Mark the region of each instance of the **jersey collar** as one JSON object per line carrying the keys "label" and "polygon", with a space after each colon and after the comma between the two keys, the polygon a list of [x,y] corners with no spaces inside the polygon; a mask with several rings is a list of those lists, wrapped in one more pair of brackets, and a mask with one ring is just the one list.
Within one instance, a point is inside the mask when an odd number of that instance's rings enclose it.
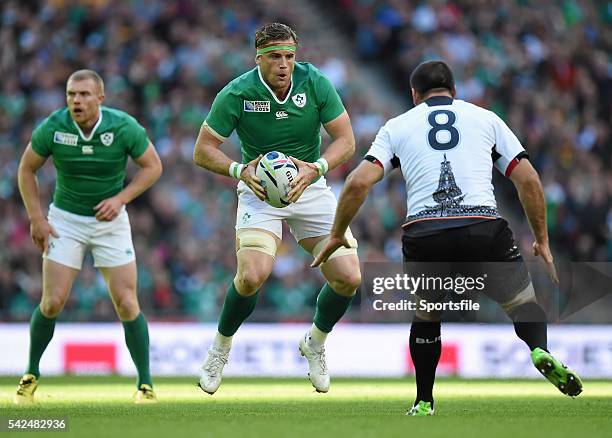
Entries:
{"label": "jersey collar", "polygon": [[77,129],[82,139],[86,141],[91,141],[95,132],[97,129],[101,124],[103,117],[103,112],[101,108],[99,108],[99,116],[98,120],[92,129],[89,136],[85,136],[80,127],[71,117],[71,119],[73,123]]}
{"label": "jersey collar", "polygon": [[425,103],[429,106],[451,105],[453,103],[453,99],[452,97],[444,96],[433,96],[425,100]]}
{"label": "jersey collar", "polygon": [[282,101],[279,100],[276,95],[263,78],[261,74],[260,68],[258,65],[257,68],[258,76],[261,82],[267,89],[278,104],[283,104],[287,102],[291,94],[293,86],[293,78],[291,78],[291,83],[286,98]]}

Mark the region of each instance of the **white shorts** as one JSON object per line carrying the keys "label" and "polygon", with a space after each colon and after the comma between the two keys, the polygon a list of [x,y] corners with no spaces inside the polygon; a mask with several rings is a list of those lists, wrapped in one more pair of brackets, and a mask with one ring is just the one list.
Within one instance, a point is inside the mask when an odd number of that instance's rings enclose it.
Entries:
{"label": "white shorts", "polygon": [[236,225],[236,230],[244,228],[253,228],[264,229],[274,234],[282,240],[282,221],[285,220],[288,225],[293,236],[298,242],[306,238],[324,236],[330,234],[334,220],[337,201],[327,184],[325,178],[321,177],[318,181],[310,185],[303,193],[297,202],[283,208],[276,208],[258,199],[252,191],[242,180],[237,186],[238,202]]}
{"label": "white shorts", "polygon": [[114,267],[124,265],[136,259],[132,240],[130,223],[125,207],[113,221],[98,221],[94,216],[85,216],[74,214],[58,208],[51,204],[49,210],[48,221],[59,235],[59,239],[49,235],[49,245],[48,250],[42,257],[75,269],[81,269],[86,250],[91,249],[95,267]]}

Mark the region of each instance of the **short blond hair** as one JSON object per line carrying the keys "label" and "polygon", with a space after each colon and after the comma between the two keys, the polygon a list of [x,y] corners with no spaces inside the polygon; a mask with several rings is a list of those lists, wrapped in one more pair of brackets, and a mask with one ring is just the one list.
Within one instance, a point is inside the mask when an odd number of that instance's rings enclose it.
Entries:
{"label": "short blond hair", "polygon": [[71,81],[80,81],[90,79],[94,81],[98,86],[101,94],[104,94],[104,83],[101,77],[98,73],[93,70],[87,69],[82,69],[74,72],[69,76],[67,83]]}

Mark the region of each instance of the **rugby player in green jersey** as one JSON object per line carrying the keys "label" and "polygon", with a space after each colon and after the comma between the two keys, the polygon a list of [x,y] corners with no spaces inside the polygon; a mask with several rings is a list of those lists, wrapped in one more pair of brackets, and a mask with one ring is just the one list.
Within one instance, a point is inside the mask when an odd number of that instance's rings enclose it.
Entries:
{"label": "rugby player in green jersey", "polygon": [[[147,323],[140,310],[137,295],[137,271],[129,221],[125,205],[149,188],[161,176],[162,164],[144,128],[131,116],[121,111],[101,106],[104,99],[104,84],[99,75],[91,70],[78,70],[70,76],[66,84],[67,107],[54,112],[36,128],[20,162],[18,177],[19,188],[29,217],[32,241],[43,253],[43,289],[40,305],[35,309],[30,322],[29,364],[14,397],[15,404],[32,404],[38,383],[40,359],[54,333],[56,318],[68,299],[73,282],[81,268],[86,249],[91,249],[95,265],[104,277],[113,303],[124,328],[126,343],[138,372],[136,403],[151,403],[157,401],[152,385],[149,367],[149,339]],[[56,169],[56,187],[47,218],[44,217],[40,202],[36,173],[51,155]],[[128,155],[140,166],[132,181],[124,187],[125,169]]]}
{"label": "rugby player in green jersey", "polygon": [[[218,174],[239,178],[236,227],[237,272],[227,291],[216,334],[201,370],[199,385],[205,392],[213,394],[220,385],[224,366],[228,360],[233,336],[255,307],[258,290],[271,273],[282,236],[282,220],[286,221],[295,239],[307,251],[315,256],[324,244],[333,223],[336,200],[326,183],[324,174],[349,159],[354,152],[355,142],[349,117],[336,91],[328,79],[309,63],[295,61],[298,40],[294,31],[284,24],[274,23],[261,27],[255,34],[256,68],[236,78],[219,92],[201,129],[195,146],[194,163]],[[324,343],[327,335],[347,310],[361,280],[355,240],[347,229],[347,246],[337,250],[320,269],[327,281],[318,295],[314,323],[299,344],[300,351],[308,360],[310,381],[318,392],[328,392],[330,381],[325,358]],[[276,209],[264,202],[265,193],[255,172],[259,157],[271,151],[279,151],[291,157],[299,171],[289,195],[290,206]],[[241,143],[242,163],[234,162],[218,148],[235,129]],[[322,124],[333,141],[320,156],[320,130]]]}

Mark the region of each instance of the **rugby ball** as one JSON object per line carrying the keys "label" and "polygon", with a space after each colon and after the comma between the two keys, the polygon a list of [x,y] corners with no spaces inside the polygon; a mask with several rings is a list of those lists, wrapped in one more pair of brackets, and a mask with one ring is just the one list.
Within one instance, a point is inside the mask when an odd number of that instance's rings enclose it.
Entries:
{"label": "rugby ball", "polygon": [[270,205],[277,208],[283,208],[289,205],[286,197],[291,189],[291,183],[297,176],[298,170],[294,163],[286,156],[282,152],[272,151],[264,155],[259,162],[256,171],[256,175],[261,181],[261,183],[266,193],[266,202]]}

